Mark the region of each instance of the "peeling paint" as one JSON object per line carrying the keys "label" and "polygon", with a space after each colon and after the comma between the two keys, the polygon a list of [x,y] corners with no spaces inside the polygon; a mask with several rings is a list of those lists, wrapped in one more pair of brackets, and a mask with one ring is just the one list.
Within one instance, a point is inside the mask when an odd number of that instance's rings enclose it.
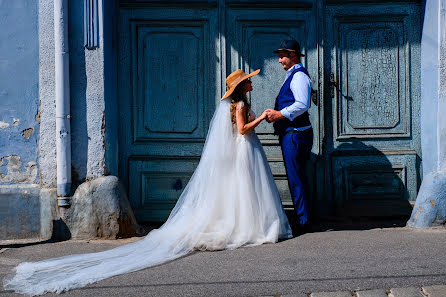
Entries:
{"label": "peeling paint", "polygon": [[34,129],[31,127],[32,128],[28,128],[24,130],[21,132],[22,136],[26,138],[27,139],[29,139],[32,134]]}
{"label": "peeling paint", "polygon": [[418,217],[419,215],[422,211],[422,207],[420,205],[415,215],[415,217]]}
{"label": "peeling paint", "polygon": [[434,200],[430,200],[430,203],[433,204],[431,205],[435,207],[436,204],[435,204]]}
{"label": "peeling paint", "polygon": [[0,129],[4,129],[10,126],[10,124],[2,121],[0,121]]}
{"label": "peeling paint", "polygon": [[69,133],[68,130],[64,129],[61,129],[59,133],[60,133],[60,134],[59,138],[62,139],[66,138],[67,137]]}
{"label": "peeling paint", "polygon": [[17,127],[20,121],[21,120],[17,118],[13,118],[13,126],[16,127]]}
{"label": "peeling paint", "polygon": [[37,166],[36,162],[32,161],[26,163],[26,165],[22,166],[22,161],[18,155],[11,155],[0,158],[0,168],[5,170],[0,170],[0,183],[32,183],[36,180],[37,174]]}

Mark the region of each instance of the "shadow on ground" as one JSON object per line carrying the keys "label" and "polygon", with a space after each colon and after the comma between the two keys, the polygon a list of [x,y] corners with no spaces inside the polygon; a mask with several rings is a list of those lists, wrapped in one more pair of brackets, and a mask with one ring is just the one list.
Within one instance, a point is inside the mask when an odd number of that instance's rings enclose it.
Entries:
{"label": "shadow on ground", "polygon": [[[373,229],[394,228],[405,227],[410,216],[396,216],[394,217],[321,217],[314,221],[311,228],[311,232],[339,231],[346,230],[368,230]],[[145,223],[140,223],[144,231],[144,236],[152,230],[161,227],[162,223],[147,222]],[[289,219],[292,220],[292,214],[286,211]]]}

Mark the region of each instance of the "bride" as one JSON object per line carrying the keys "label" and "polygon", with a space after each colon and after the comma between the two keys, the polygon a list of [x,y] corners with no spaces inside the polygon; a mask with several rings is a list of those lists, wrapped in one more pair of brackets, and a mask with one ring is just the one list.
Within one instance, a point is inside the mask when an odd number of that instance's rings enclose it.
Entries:
{"label": "bride", "polygon": [[51,292],[60,292],[79,287],[113,276],[135,271],[176,259],[194,250],[211,250],[234,249],[243,246],[253,246],[265,243],[275,243],[281,238],[291,238],[292,234],[287,218],[282,207],[278,191],[261,144],[253,129],[267,117],[265,111],[256,119],[247,99],[247,93],[253,89],[249,78],[258,74],[260,69],[248,74],[239,69],[227,76],[226,82],[227,90],[216,110],[212,119],[200,161],[188,184],[166,222],[158,229],[152,231],[142,240],[102,252],[67,256],[36,262],[24,262],[14,268],[14,272],[4,278],[4,289],[33,296]]}

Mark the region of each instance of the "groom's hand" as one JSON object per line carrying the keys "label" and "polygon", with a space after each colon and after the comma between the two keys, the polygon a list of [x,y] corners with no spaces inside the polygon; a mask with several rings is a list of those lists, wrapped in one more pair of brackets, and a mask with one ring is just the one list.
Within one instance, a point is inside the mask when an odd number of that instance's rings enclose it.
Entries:
{"label": "groom's hand", "polygon": [[271,122],[269,119],[270,109],[268,109],[263,112],[266,116],[265,119],[268,123],[272,123]]}
{"label": "groom's hand", "polygon": [[274,122],[278,120],[282,119],[285,117],[280,113],[282,112],[272,109],[268,109],[266,110],[267,116],[267,120],[269,123]]}

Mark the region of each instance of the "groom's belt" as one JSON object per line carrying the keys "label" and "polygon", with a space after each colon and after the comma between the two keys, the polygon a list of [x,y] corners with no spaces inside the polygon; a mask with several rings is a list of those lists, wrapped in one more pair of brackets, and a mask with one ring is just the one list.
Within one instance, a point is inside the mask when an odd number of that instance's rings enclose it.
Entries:
{"label": "groom's belt", "polygon": [[296,128],[290,127],[285,130],[284,134],[293,133],[297,131],[297,132],[302,131],[308,130],[309,129],[313,127],[310,124],[309,126],[301,127]]}

